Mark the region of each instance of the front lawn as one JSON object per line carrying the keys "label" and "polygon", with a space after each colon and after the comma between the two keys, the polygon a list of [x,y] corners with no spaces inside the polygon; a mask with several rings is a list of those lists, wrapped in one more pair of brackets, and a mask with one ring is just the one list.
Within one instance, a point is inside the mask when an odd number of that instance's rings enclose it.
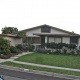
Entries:
{"label": "front lawn", "polygon": [[50,68],[46,68],[35,66],[33,66],[21,64],[11,62],[7,61],[9,62],[4,62],[0,64],[5,65],[16,67],[28,69],[37,70],[50,72],[58,73],[62,74],[66,74],[71,75],[80,76],[80,72],[72,71],[64,70],[54,69]]}
{"label": "front lawn", "polygon": [[35,53],[31,53],[33,54],[28,54],[20,57],[16,59],[18,61],[27,62],[41,64],[48,65],[57,66],[71,68],[75,68],[80,69],[80,56],[76,56],[66,55],[55,55],[47,54]]}

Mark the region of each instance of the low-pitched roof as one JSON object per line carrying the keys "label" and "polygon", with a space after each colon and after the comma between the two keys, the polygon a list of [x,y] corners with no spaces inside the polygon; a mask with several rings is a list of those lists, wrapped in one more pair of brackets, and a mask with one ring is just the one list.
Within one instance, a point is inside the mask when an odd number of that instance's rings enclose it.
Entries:
{"label": "low-pitched roof", "polygon": [[70,36],[80,37],[80,35],[75,35],[63,34],[57,34],[45,33],[33,33],[33,35],[44,36],[53,36],[66,37],[72,37]]}
{"label": "low-pitched roof", "polygon": [[34,27],[28,29],[22,30],[20,31],[27,31],[39,28],[46,26],[46,27],[50,27],[59,31],[61,31],[67,33],[71,35],[75,35],[80,36],[79,34],[68,31],[55,27],[49,25],[43,24],[45,25],[41,25]]}
{"label": "low-pitched roof", "polygon": [[14,34],[15,35],[11,34],[0,34],[0,36],[9,37],[18,38],[20,38],[16,36],[18,35]]}

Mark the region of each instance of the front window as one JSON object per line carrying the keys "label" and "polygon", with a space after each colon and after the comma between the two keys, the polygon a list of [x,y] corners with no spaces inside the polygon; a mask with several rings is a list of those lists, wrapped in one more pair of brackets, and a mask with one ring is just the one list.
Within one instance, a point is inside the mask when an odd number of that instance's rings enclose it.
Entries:
{"label": "front window", "polygon": [[78,37],[71,37],[70,39],[70,43],[73,44],[78,44]]}
{"label": "front window", "polygon": [[50,33],[51,29],[52,28],[48,27],[44,26],[45,27],[41,27],[41,32],[48,33]]}

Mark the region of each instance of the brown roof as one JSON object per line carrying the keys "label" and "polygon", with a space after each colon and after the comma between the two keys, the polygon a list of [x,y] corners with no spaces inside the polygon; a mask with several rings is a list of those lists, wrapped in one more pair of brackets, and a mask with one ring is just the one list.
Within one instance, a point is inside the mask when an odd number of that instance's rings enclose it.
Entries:
{"label": "brown roof", "polygon": [[59,28],[48,25],[44,24],[45,25],[42,25],[34,27],[28,29],[22,30],[20,31],[27,31],[35,29],[40,28],[45,26],[50,27],[59,31],[65,32],[66,33],[74,35],[72,34],[77,35],[79,35],[80,36],[79,34],[68,31],[61,29],[59,29]]}
{"label": "brown roof", "polygon": [[20,37],[17,37],[16,33],[15,35],[11,34],[0,34],[0,36],[9,37],[18,38]]}

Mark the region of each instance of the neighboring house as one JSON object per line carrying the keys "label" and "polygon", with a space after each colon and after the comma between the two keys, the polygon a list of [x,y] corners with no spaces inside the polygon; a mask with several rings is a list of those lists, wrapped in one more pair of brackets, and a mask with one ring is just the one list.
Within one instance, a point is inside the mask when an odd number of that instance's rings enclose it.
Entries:
{"label": "neighboring house", "polygon": [[71,32],[64,30],[51,26],[44,24],[46,25],[42,25],[35,27],[23,30],[21,30],[26,32],[26,37],[27,38],[23,39],[23,43],[25,43],[34,42],[32,43],[36,46],[37,45],[42,45],[43,47],[43,44],[48,43],[54,42],[57,43],[64,43],[71,44],[69,43],[76,44],[78,46],[80,46],[80,35],[73,32]]}
{"label": "neighboring house", "polygon": [[22,38],[17,37],[16,35],[8,34],[0,34],[0,36],[1,36],[5,39],[9,40],[10,42],[11,47],[12,46],[16,46],[18,44],[22,44]]}

